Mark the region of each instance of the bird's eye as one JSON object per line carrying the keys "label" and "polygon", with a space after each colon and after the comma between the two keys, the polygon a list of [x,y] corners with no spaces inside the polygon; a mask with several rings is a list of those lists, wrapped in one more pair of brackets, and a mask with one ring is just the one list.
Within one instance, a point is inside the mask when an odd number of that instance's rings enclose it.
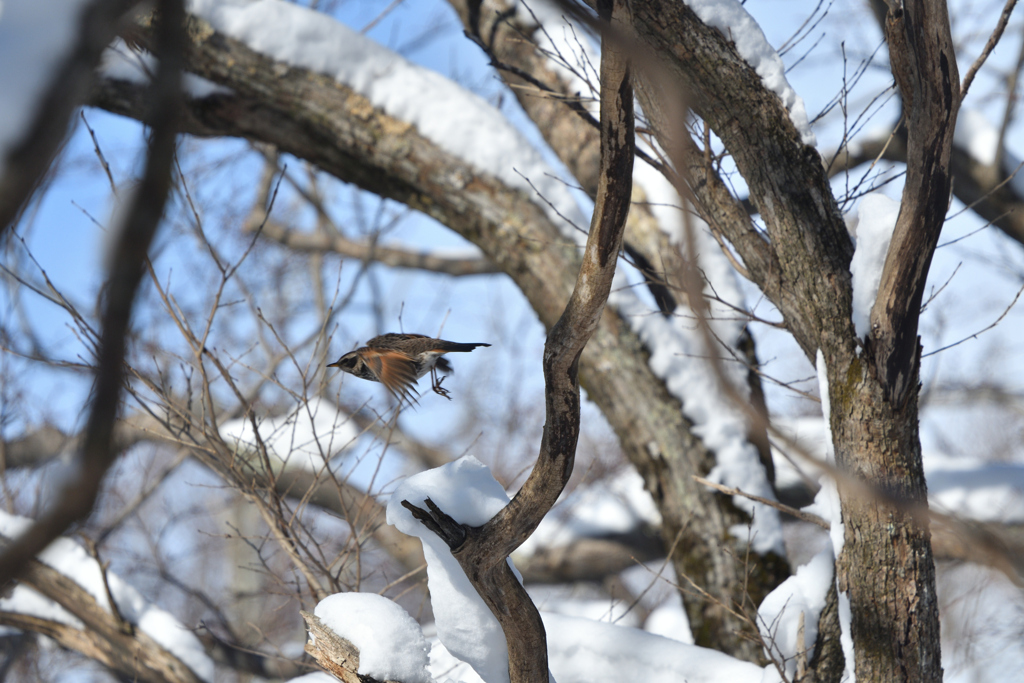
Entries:
{"label": "bird's eye", "polygon": [[339,362],[340,367],[349,369],[354,368],[357,364],[359,360],[357,356],[353,355],[346,357],[342,358]]}

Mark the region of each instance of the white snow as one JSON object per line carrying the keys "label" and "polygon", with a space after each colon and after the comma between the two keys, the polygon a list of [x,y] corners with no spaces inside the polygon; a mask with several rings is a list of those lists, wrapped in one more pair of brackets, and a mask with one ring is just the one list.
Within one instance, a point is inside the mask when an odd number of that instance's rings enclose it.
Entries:
{"label": "white snow", "polygon": [[799,620],[801,613],[804,618],[804,639],[803,648],[808,659],[812,656],[818,630],[818,621],[825,604],[828,591],[834,580],[834,559],[831,549],[827,549],[810,560],[769,594],[758,607],[758,626],[764,641],[771,646],[767,655],[784,664],[788,678],[792,681],[797,665]]}
{"label": "white snow", "polygon": [[295,678],[289,679],[288,683],[337,683],[338,679],[331,675],[321,671],[317,671]]}
{"label": "white snow", "polygon": [[942,638],[942,662],[945,683],[977,683],[981,681],[1009,681],[1020,680],[1024,665],[1024,642],[1021,638],[1021,616],[1024,612],[1024,593],[998,570],[969,563],[945,567],[937,574],[937,590],[940,607]]}
{"label": "white snow", "polygon": [[624,681],[644,681],[648,683],[722,683],[761,683],[765,669],[713,650],[664,638],[634,628],[584,619],[544,613],[543,618],[548,638],[550,670],[559,683],[610,683]]}
{"label": "white snow", "polygon": [[645,490],[642,477],[631,466],[611,477],[586,485],[580,485],[556,505],[544,519],[531,537],[514,553],[514,557],[528,557],[540,549],[567,545],[580,538],[605,536],[630,532],[645,524],[658,527],[662,520],[649,493]]}
{"label": "white snow", "polygon": [[667,602],[661,604],[650,612],[644,624],[644,630],[652,634],[679,641],[685,644],[695,644],[688,619],[682,607],[680,598],[676,595],[671,597]]}
{"label": "white snow", "polygon": [[808,120],[804,101],[789,84],[785,76],[785,67],[777,52],[771,47],[760,27],[738,0],[685,0],[687,4],[704,23],[718,29],[728,39],[733,41],[740,56],[747,61],[760,77],[764,86],[780,97],[801,137],[803,144],[814,146],[816,141]]}
{"label": "white snow", "polygon": [[1011,463],[989,463],[976,458],[951,457],[932,452],[925,452],[924,459],[930,505],[963,518],[986,522],[1000,522],[1010,524],[1024,523],[1024,467]]}
{"label": "white snow", "polygon": [[[845,541],[845,533],[842,519],[840,501],[835,482],[831,476],[825,475],[820,480],[821,487],[812,504],[803,509],[815,514],[830,522],[830,535],[835,557],[839,557]],[[823,354],[819,348],[816,355],[816,365],[823,416],[823,424],[826,434],[825,463],[835,464],[834,446],[830,426],[830,399],[828,393],[827,369]]]}
{"label": "white snow", "polygon": [[[845,529],[842,519],[840,499],[835,481],[832,477],[826,475],[821,478],[821,486],[813,504],[804,508],[807,511],[817,514],[830,522],[830,536],[834,559],[838,559],[845,542]],[[854,661],[855,663],[852,635],[852,617],[848,594],[840,590],[837,582],[838,610],[841,630],[840,639],[845,661],[844,681],[855,683]],[[816,355],[816,365],[823,416],[823,423],[826,433],[826,463],[835,464],[834,445],[830,425],[830,401],[826,362],[822,351],[818,349]]]}
{"label": "white snow", "polygon": [[990,123],[985,115],[977,109],[962,107],[957,116],[957,123],[954,135],[954,146],[958,147],[965,151],[978,163],[989,167],[995,163],[998,151],[999,135],[998,129]]}
{"label": "white snow", "polygon": [[359,651],[359,674],[372,677],[380,681],[395,680],[405,683],[430,683],[431,678],[427,671],[429,646],[417,622],[400,606],[391,600],[377,594],[349,592],[328,596],[315,607],[314,614],[331,630],[354,645]]}
{"label": "white snow", "polygon": [[[351,419],[334,404],[322,398],[315,398],[297,405],[285,415],[256,420],[260,437],[266,446],[269,454],[276,457],[271,465],[317,471],[322,470],[331,458],[353,445],[361,432]],[[220,434],[229,445],[249,451],[255,450],[257,444],[253,431],[252,421],[247,417],[227,421],[220,425]]]}
{"label": "white snow", "polygon": [[[552,174],[541,155],[501,112],[478,96],[437,73],[417,65],[324,14],[280,0],[190,0],[189,10],[207,20],[214,28],[279,61],[327,75],[352,88],[388,114],[415,126],[420,134],[460,158],[530,196],[538,192],[557,206],[576,206],[568,187]],[[554,223],[565,223],[553,210],[539,202]]]}
{"label": "white snow", "polygon": [[429,672],[436,681],[443,682],[472,683],[484,683],[482,678],[475,672],[471,666],[452,655],[436,637],[431,640]]}
{"label": "white snow", "polygon": [[[695,425],[694,431],[715,454],[716,464],[708,478],[721,484],[769,499],[775,496],[757,451],[747,438],[748,423],[742,412],[723,392],[713,369],[706,359],[712,354],[727,357],[721,365],[727,380],[740,396],[747,396],[746,367],[728,358],[726,350],[717,346],[708,350],[692,309],[681,303],[669,320],[652,312],[625,284],[625,276],[619,271],[608,304],[617,308],[652,352],[650,363],[655,374],[665,380],[669,391],[683,403],[683,412]],[[744,330],[744,298],[734,270],[705,223],[695,216],[691,217],[696,258],[707,281],[705,288],[708,322],[716,338],[734,348]],[[685,254],[687,241],[680,199],[673,185],[644,161],[638,159],[634,167],[634,181],[643,193],[660,227]],[[752,516],[750,529],[742,525],[732,531],[741,540],[751,536],[753,550],[783,554],[781,524],[777,510],[735,495],[732,503]]]}
{"label": "white snow", "polygon": [[[650,681],[654,683],[723,683],[759,683],[778,680],[767,670],[710,649],[690,645],[625,626],[542,612],[548,643],[549,664],[552,677],[560,683],[619,683],[623,681]],[[471,669],[448,652],[440,642],[432,645],[430,670],[437,680],[449,680],[473,683],[484,680],[474,674]]]}
{"label": "white snow", "polygon": [[22,140],[37,113],[37,108],[63,58],[75,46],[81,8],[86,0],[36,0],[32,2],[5,2],[0,9],[0,92],[4,93],[0,99],[0,175],[4,171],[7,155],[11,148]]}
{"label": "white snow", "polygon": [[[755,447],[747,440],[747,421],[720,389],[716,375],[705,359],[709,353],[724,353],[719,349],[707,350],[703,337],[687,310],[677,310],[677,315],[667,319],[650,311],[630,290],[618,289],[608,299],[631,324],[651,353],[650,364],[652,371],[666,382],[668,390],[682,402],[684,414],[695,424],[693,431],[716,456],[716,464],[707,478],[768,499],[774,497]],[[739,538],[751,537],[751,546],[757,552],[785,552],[778,511],[736,495],[733,503],[753,515],[750,531],[744,526],[731,530]],[[747,369],[737,363],[724,362],[722,367],[733,386],[742,387],[740,375]]]}
{"label": "white snow", "polygon": [[[575,597],[563,599],[554,599],[545,595],[547,586],[534,585],[529,588],[531,599],[544,616],[557,615],[613,624],[619,626],[637,628],[641,627],[638,610],[631,608],[631,604],[623,600],[611,600],[607,598],[587,598]],[[555,587],[552,592],[558,592],[559,588]]]}
{"label": "white snow", "polygon": [[444,542],[415,518],[400,502],[404,500],[425,509],[424,500],[428,497],[443,511],[460,523],[476,526],[484,524],[507,504],[509,499],[501,485],[494,479],[487,467],[470,455],[456,461],[409,477],[398,486],[387,505],[387,522],[407,534],[420,538],[428,565],[427,570],[428,583],[439,639],[451,654],[472,666],[487,683],[508,681],[508,655],[504,635],[499,624],[470,582]]}
{"label": "white snow", "polygon": [[853,299],[852,317],[858,337],[864,339],[870,332],[870,313],[876,299],[884,264],[900,209],[900,203],[876,191],[864,196],[859,203],[856,220],[847,221],[848,228],[855,236],[856,246],[850,267],[852,277]]}
{"label": "white snow", "polygon": [[0,598],[0,610],[34,616],[38,618],[64,624],[80,630],[85,630],[85,624],[79,619],[57,603],[45,597],[34,590],[18,583],[9,596]]}
{"label": "white snow", "polygon": [[[195,674],[205,681],[214,681],[214,665],[196,636],[169,613],[147,602],[135,588],[126,583],[117,575],[108,571],[106,577],[110,591],[123,618],[146,634],[189,667]],[[60,537],[37,556],[40,561],[75,581],[93,597],[100,606],[111,611],[101,567],[79,544],[68,538]],[[4,609],[53,619],[80,628],[85,627],[72,616],[70,622],[65,616],[71,616],[58,605],[29,589],[16,591],[2,603]],[[32,520],[0,511],[0,535],[10,538],[19,536],[30,528]]]}

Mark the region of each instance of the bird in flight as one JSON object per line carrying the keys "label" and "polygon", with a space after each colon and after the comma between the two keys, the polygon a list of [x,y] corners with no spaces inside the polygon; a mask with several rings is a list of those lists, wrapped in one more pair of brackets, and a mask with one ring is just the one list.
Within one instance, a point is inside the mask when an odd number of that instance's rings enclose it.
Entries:
{"label": "bird in flight", "polygon": [[450,352],[469,352],[479,347],[490,347],[488,343],[458,343],[416,334],[387,333],[370,339],[365,346],[345,354],[326,367],[336,367],[359,378],[382,383],[400,401],[415,402],[418,393],[415,388],[416,381],[430,371],[433,392],[450,399],[449,392],[441,386],[443,378],[438,378],[437,371],[452,373],[450,362],[441,356]]}

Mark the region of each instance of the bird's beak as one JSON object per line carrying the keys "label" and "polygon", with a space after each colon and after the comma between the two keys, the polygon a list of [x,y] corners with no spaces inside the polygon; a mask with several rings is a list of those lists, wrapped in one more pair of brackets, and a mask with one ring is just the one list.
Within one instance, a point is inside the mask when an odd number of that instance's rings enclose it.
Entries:
{"label": "bird's beak", "polygon": [[333,363],[327,364],[326,368],[327,367],[340,367],[340,358],[339,360]]}

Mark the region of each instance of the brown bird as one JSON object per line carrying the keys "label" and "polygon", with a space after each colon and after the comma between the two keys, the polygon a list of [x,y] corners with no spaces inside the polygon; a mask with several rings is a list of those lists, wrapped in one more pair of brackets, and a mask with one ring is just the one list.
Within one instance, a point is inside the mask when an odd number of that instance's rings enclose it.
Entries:
{"label": "brown bird", "polygon": [[370,339],[365,346],[345,354],[337,361],[328,365],[367,380],[380,382],[400,401],[415,402],[418,393],[414,387],[418,379],[430,371],[433,392],[450,399],[449,392],[441,386],[444,377],[438,379],[437,370],[447,373],[453,372],[450,364],[442,355],[451,352],[469,352],[478,347],[490,347],[488,343],[458,343],[416,334],[387,333]]}

